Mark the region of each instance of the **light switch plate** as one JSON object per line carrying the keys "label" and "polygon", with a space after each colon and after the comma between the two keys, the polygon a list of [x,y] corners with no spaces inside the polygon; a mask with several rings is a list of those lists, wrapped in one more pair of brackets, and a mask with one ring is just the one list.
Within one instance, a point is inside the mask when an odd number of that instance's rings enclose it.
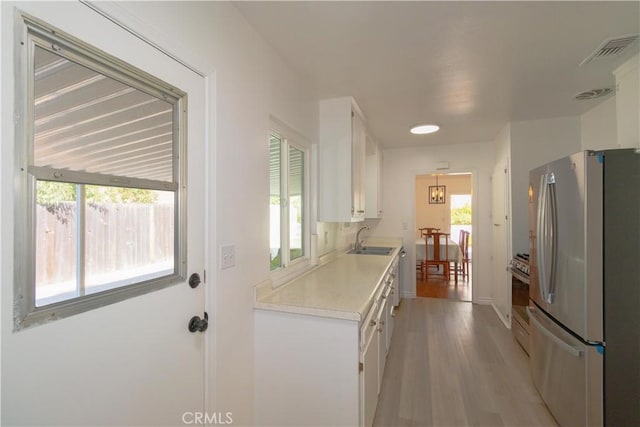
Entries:
{"label": "light switch plate", "polygon": [[223,269],[229,268],[235,266],[235,245],[226,245],[220,247],[220,268]]}

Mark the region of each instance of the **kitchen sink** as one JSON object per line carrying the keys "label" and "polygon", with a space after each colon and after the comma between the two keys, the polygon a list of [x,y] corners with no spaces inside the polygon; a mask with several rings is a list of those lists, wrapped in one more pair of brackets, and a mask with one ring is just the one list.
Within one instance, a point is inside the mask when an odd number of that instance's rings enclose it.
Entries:
{"label": "kitchen sink", "polygon": [[357,250],[353,249],[347,252],[349,254],[374,255],[389,255],[393,252],[394,248],[392,247],[383,247],[366,246]]}

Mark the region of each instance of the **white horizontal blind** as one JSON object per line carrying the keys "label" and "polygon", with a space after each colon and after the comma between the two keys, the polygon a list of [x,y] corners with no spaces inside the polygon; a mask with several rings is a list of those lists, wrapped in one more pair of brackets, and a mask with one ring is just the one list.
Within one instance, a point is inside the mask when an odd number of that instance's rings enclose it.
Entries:
{"label": "white horizontal blind", "polygon": [[[269,155],[270,177],[270,195],[280,195],[281,165],[281,145],[284,138],[279,134],[272,131],[270,134]],[[289,149],[289,189],[288,193],[290,196],[297,195],[302,195],[304,182],[304,153],[301,149]]]}

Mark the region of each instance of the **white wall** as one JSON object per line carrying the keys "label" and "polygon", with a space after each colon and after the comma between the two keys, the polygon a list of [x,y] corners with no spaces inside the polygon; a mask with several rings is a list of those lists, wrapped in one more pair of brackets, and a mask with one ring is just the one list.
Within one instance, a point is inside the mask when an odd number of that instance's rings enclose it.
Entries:
{"label": "white wall", "polygon": [[637,54],[613,72],[616,78],[617,131],[618,143],[618,147],[623,148],[640,148],[640,56]]}
{"label": "white wall", "polygon": [[494,162],[493,146],[489,143],[476,143],[418,148],[390,149],[384,150],[383,175],[383,199],[384,219],[367,221],[372,228],[371,235],[380,236],[399,236],[403,238],[405,249],[408,255],[405,263],[403,296],[415,296],[415,237],[415,176],[435,173],[438,161],[447,161],[451,164],[449,172],[473,172],[474,214],[474,253],[473,283],[474,301],[481,303],[489,303],[491,293],[491,269],[490,264],[491,240],[491,224],[490,220],[491,196],[490,176]]}
{"label": "white wall", "polygon": [[581,131],[582,143],[581,141],[582,150],[595,150],[617,148],[616,110],[616,96],[611,96],[581,116]]}
{"label": "white wall", "polygon": [[511,123],[511,182],[512,204],[512,252],[529,252],[528,225],[528,195],[529,171],[534,168],[556,159],[581,151],[581,118],[576,116],[517,122]]}

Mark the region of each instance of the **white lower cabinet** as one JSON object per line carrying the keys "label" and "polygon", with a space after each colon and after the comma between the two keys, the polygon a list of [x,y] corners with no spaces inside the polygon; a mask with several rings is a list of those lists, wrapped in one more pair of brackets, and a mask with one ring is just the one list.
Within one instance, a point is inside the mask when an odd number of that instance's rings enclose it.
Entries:
{"label": "white lower cabinet", "polygon": [[[363,425],[360,414],[361,352],[359,341],[360,330],[358,321],[321,317],[302,314],[255,309],[255,425],[294,426],[310,425],[321,426],[337,425],[354,426]],[[374,394],[377,390],[377,367],[374,379]],[[377,342],[375,358],[372,363],[377,365]],[[373,410],[375,414],[375,401]]]}
{"label": "white lower cabinet", "polygon": [[380,339],[376,324],[369,328],[369,336],[365,337],[365,346],[361,356],[362,370],[360,374],[361,384],[360,383],[361,401],[360,413],[362,422],[358,425],[368,426],[372,426],[375,415],[378,400],[380,376],[379,368],[380,358],[379,346]]}
{"label": "white lower cabinet", "polygon": [[340,319],[303,314],[259,309],[255,310],[255,402],[256,425],[298,426],[303,425],[344,425],[370,427],[374,420],[393,324],[390,320],[393,299],[391,295],[393,279],[389,277],[394,267],[390,267],[382,282],[378,285],[371,307],[361,321]]}
{"label": "white lower cabinet", "polygon": [[378,311],[376,324],[376,332],[379,338],[378,345],[378,374],[377,378],[378,380],[377,389],[378,393],[380,392],[386,359],[387,351],[387,341],[388,331],[386,325],[387,321],[387,317],[386,313],[387,309],[387,305],[386,300],[382,299],[379,305],[380,306]]}

